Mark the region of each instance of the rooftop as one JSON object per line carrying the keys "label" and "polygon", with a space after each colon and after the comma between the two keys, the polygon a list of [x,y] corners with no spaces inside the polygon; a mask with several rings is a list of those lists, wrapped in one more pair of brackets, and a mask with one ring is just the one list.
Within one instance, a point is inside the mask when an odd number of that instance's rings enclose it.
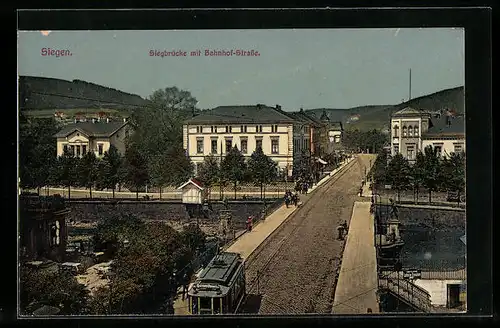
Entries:
{"label": "rooftop", "polygon": [[199,282],[202,283],[216,282],[224,285],[228,285],[232,277],[233,273],[237,268],[241,262],[241,256],[237,253],[233,253],[225,252],[219,254],[215,256],[209,264],[202,272],[199,278]]}
{"label": "rooftop", "polygon": [[255,105],[219,106],[211,110],[200,112],[202,113],[186,121],[186,124],[201,124],[234,123],[240,124],[241,123],[293,123],[294,120],[289,116],[283,113],[278,105],[277,108],[268,106],[266,105],[259,104]]}
{"label": "rooftop", "polygon": [[[424,133],[422,135],[423,138],[427,137],[446,136],[465,136],[465,124],[463,116],[451,116],[443,115],[439,117],[431,118],[431,123],[429,129]],[[449,124],[447,123],[449,119]]]}
{"label": "rooftop", "polygon": [[54,135],[54,137],[65,137],[74,132],[78,131],[90,137],[109,137],[111,136],[125,125],[127,124],[127,122],[119,121],[112,121],[106,122],[82,122],[72,123],[67,125]]}

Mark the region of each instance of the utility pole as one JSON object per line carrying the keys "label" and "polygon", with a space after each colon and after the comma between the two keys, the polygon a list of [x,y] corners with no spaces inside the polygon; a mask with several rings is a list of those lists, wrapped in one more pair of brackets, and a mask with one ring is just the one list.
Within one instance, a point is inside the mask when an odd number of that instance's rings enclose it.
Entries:
{"label": "utility pole", "polygon": [[411,100],[411,68],[409,71],[409,100]]}

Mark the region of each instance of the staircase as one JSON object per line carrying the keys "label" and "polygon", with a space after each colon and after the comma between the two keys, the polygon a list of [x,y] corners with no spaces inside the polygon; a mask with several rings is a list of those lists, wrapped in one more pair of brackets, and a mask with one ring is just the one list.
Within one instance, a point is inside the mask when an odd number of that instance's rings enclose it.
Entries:
{"label": "staircase", "polygon": [[379,290],[384,290],[408,304],[418,312],[431,312],[432,308],[429,293],[409,280],[405,279],[400,279],[387,278],[383,279],[379,279]]}

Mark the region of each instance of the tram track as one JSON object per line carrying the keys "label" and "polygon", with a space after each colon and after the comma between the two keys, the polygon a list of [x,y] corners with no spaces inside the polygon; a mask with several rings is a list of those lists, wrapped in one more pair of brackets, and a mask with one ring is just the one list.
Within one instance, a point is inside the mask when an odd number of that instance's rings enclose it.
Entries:
{"label": "tram track", "polygon": [[[311,218],[318,206],[324,206],[324,202],[330,195],[331,190],[348,172],[362,174],[362,166],[361,159],[358,157],[344,167],[322,186],[318,187],[304,205],[293,213],[261,244],[257,248],[245,261],[247,281],[247,295],[241,302],[236,313],[247,312],[246,305],[250,296],[260,294],[259,285],[264,282],[269,278],[273,279],[273,269],[282,264],[277,259],[278,256],[285,257],[293,257],[294,254],[286,254],[286,245],[289,249],[296,242],[298,233],[301,228],[308,228],[307,220]],[[303,306],[293,306],[293,304],[286,304],[287,313],[304,313]],[[316,228],[331,231],[336,227],[329,222],[323,222],[314,226]],[[291,284],[288,280],[288,288],[298,288],[303,287],[306,281]],[[274,303],[274,307],[283,312],[283,307],[267,298],[267,303]],[[328,263],[329,267],[333,268],[336,257],[335,258],[325,259]],[[330,272],[325,271],[319,279],[322,280],[329,279]],[[314,296],[322,291],[321,290],[317,291],[311,291]],[[330,295],[327,302],[332,304],[333,300]],[[278,288],[277,293],[284,292]],[[266,283],[261,287],[266,288]],[[352,204],[349,210],[352,211]]]}

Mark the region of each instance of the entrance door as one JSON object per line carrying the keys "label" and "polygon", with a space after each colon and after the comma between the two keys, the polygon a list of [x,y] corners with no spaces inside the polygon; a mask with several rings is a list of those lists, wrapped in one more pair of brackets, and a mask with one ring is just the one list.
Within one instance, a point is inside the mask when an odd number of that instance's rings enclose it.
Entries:
{"label": "entrance door", "polygon": [[460,305],[460,299],[459,301],[460,295],[460,285],[458,284],[448,284],[447,287],[447,303],[448,308],[454,308]]}

